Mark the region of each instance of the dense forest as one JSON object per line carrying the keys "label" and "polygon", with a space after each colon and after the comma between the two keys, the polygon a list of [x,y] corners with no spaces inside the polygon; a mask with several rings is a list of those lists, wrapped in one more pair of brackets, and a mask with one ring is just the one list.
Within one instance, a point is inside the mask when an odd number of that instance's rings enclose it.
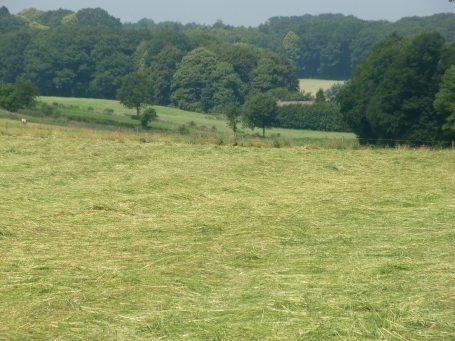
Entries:
{"label": "dense forest", "polygon": [[[115,99],[122,94],[125,86],[146,86],[150,104],[171,105],[187,110],[202,112],[227,112],[234,107],[242,107],[254,117],[256,110],[251,103],[269,101],[271,96],[276,100],[304,101],[315,97],[299,90],[298,78],[316,78],[346,80],[354,76],[345,87],[339,86],[321,95],[323,99],[310,106],[293,105],[276,109],[267,122],[256,123],[262,127],[271,126],[323,130],[352,130],[365,141],[402,138],[420,141],[452,138],[455,118],[450,102],[454,72],[445,74],[455,62],[455,14],[440,14],[422,18],[405,18],[393,23],[385,21],[367,21],[339,14],[325,14],[317,16],[274,17],[258,27],[234,27],[218,21],[212,26],[171,22],[156,23],[151,19],[143,19],[135,23],[122,23],[101,8],[89,8],[74,12],[63,9],[46,12],[31,8],[12,15],[6,7],[0,7],[0,80],[6,103],[14,103],[15,94],[28,88],[43,95]],[[141,101],[135,104],[128,99],[139,113]],[[19,84],[17,92],[9,84]],[[446,84],[444,91],[439,85],[441,81]],[[139,79],[144,79],[143,84],[137,84]]]}
{"label": "dense forest", "polygon": [[[136,69],[150,66],[162,61],[165,53],[170,54],[169,45],[180,51],[173,51],[172,60],[178,62],[189,52],[199,47],[206,47],[219,56],[225,56],[223,49],[214,46],[229,44],[231,50],[247,46],[257,56],[250,56],[249,65],[245,66],[238,74],[243,82],[247,81],[247,73],[252,71],[252,65],[256,66],[259,59],[258,49],[252,49],[251,45],[285,55],[295,63],[298,78],[349,79],[355,67],[367,57],[371,48],[382,39],[394,32],[409,38],[421,32],[437,30],[448,42],[455,42],[455,14],[440,14],[428,17],[404,18],[394,23],[386,21],[367,21],[339,14],[306,15],[291,17],[274,17],[258,27],[234,27],[219,21],[211,26],[192,24],[183,25],[175,22],[156,23],[151,19],[143,19],[135,23],[122,23],[102,9],[83,9],[76,13],[63,9],[45,12],[35,9],[24,10],[16,15],[12,15],[3,6],[0,10],[0,61],[0,80],[10,82],[21,76],[34,80],[43,93],[112,98],[123,76]],[[231,51],[231,60],[221,60],[229,63],[240,53]],[[56,61],[55,53],[61,53],[63,57]]]}

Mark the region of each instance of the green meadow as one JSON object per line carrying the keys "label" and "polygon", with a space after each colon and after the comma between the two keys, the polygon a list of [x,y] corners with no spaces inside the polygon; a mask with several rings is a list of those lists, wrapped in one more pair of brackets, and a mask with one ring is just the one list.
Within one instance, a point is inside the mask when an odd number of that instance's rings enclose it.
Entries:
{"label": "green meadow", "polygon": [[268,148],[189,143],[188,137],[50,126],[0,119],[0,340],[455,340],[455,152],[449,150],[407,149],[337,149],[308,147]]}
{"label": "green meadow", "polygon": [[300,86],[300,91],[311,92],[314,96],[319,89],[327,90],[332,86],[337,83],[343,83],[344,81],[331,80],[315,79],[301,79],[299,80]]}
{"label": "green meadow", "polygon": [[[92,122],[119,125],[133,129],[139,122],[130,118],[136,114],[135,109],[127,109],[120,102],[113,100],[90,99],[78,98],[48,97],[40,97],[41,101],[48,104],[58,103],[64,107],[62,108],[57,107],[62,116],[73,118],[87,118]],[[158,115],[158,120],[148,124],[152,129],[167,130],[171,132],[176,132],[178,128],[185,124],[193,134],[201,131],[214,132],[221,134],[231,134],[232,130],[227,125],[227,121],[219,116],[186,111],[175,108],[159,106],[154,106]],[[351,144],[355,142],[355,135],[351,133],[331,132],[275,128],[266,130],[266,136],[281,136],[287,139],[294,144],[303,144],[307,143],[320,144],[325,142],[330,144],[334,141],[340,143],[343,137],[347,140],[351,140]],[[256,134],[263,134],[260,129],[252,130],[248,128],[243,128],[240,124],[240,132],[239,137],[245,136],[249,139],[249,135]],[[112,109],[113,113],[109,115],[102,112],[106,109]],[[43,120],[31,117],[31,121],[37,123]],[[193,127],[189,126],[193,122]]]}

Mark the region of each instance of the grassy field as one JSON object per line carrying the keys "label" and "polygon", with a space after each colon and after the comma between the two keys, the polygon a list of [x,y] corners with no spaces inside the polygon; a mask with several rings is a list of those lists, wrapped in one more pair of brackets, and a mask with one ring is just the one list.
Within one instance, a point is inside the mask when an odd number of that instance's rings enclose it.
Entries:
{"label": "grassy field", "polygon": [[300,84],[300,91],[311,92],[314,96],[318,90],[322,88],[324,90],[326,90],[330,88],[333,84],[338,83],[343,83],[343,81],[330,80],[312,79],[301,79],[299,80]]}
{"label": "grassy field", "polygon": [[[78,110],[80,116],[90,115],[109,120],[113,120],[133,126],[138,124],[138,121],[132,120],[129,116],[137,114],[134,109],[128,109],[122,106],[118,101],[108,100],[92,99],[49,97],[41,97],[41,101],[48,104],[57,103],[62,104],[66,107],[78,107],[68,110],[60,109],[63,115],[77,115],[76,111]],[[222,119],[216,119],[215,116],[185,111],[179,109],[159,106],[155,106],[158,116],[158,121],[150,123],[150,127],[154,128],[167,129],[171,131],[175,131],[182,125],[194,122],[195,127],[189,129],[194,133],[204,129],[204,131],[215,131],[222,134],[227,134],[232,132],[227,125],[227,121]],[[275,135],[280,135],[288,139],[293,140],[298,144],[309,143],[318,143],[317,139],[334,139],[340,141],[343,136],[347,139],[355,140],[355,135],[350,133],[328,132],[301,130],[275,128],[266,130],[266,136]],[[241,129],[245,134],[262,133],[259,128],[253,131],[249,129]],[[107,108],[114,110],[114,115],[107,115],[102,113]],[[86,109],[90,107],[94,110],[87,113]]]}
{"label": "grassy field", "polygon": [[290,148],[250,148],[210,145],[195,145],[157,135],[148,140],[134,139],[122,134],[28,124],[0,119],[0,340],[455,340],[455,152],[404,149],[349,150]]}

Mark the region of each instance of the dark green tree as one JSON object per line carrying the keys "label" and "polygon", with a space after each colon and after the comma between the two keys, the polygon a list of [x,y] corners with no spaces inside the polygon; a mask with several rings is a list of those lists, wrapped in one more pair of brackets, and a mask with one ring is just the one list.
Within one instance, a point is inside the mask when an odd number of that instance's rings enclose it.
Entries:
{"label": "dark green tree", "polygon": [[23,30],[15,32],[3,35],[0,34],[0,80],[9,83],[14,83],[19,76],[24,72],[24,62],[25,58],[24,53],[29,43],[31,42],[32,38],[31,32]]}
{"label": "dark green tree", "polygon": [[12,112],[15,112],[21,108],[21,104],[17,95],[17,89],[15,85],[14,84],[4,83],[5,84],[0,83],[0,107]]}
{"label": "dark green tree", "polygon": [[163,105],[169,105],[172,92],[171,89],[172,79],[177,68],[178,62],[179,64],[184,56],[183,51],[171,45],[166,45],[159,54],[152,58],[149,70],[151,77],[154,81],[154,86],[158,104]]}
{"label": "dark green tree", "polygon": [[278,110],[276,99],[270,94],[258,93],[250,98],[245,104],[244,112],[243,117],[243,125],[253,130],[255,127],[262,128],[263,136],[265,138],[265,128],[271,128],[276,123]]}
{"label": "dark green tree", "polygon": [[359,68],[356,72],[356,76],[342,91],[340,96],[341,110],[346,120],[353,130],[362,139],[377,139],[382,144],[386,140],[406,140],[411,144],[420,144],[444,139],[442,128],[446,118],[437,114],[433,106],[433,102],[438,89],[438,84],[443,71],[440,63],[444,48],[444,40],[439,33],[422,33],[409,41],[405,40],[394,33],[375,47],[367,60]]}
{"label": "dark green tree", "polygon": [[137,117],[139,120],[141,107],[145,105],[152,105],[154,102],[153,85],[151,79],[147,75],[140,73],[135,72],[125,76],[122,81],[122,85],[117,92],[117,99],[126,107],[132,109],[132,108],[136,109]]}
{"label": "dark green tree", "polygon": [[337,103],[339,98],[340,91],[344,88],[345,84],[340,82],[333,84],[330,88],[324,91],[325,98],[330,102],[335,103]]}
{"label": "dark green tree", "polygon": [[439,86],[439,91],[436,95],[434,103],[434,107],[437,111],[440,116],[446,117],[446,122],[442,129],[455,131],[455,64],[447,70],[442,78],[441,82]]}
{"label": "dark green tree", "polygon": [[394,139],[409,140],[413,144],[422,144],[426,141],[443,140],[442,129],[444,118],[436,114],[433,105],[434,97],[438,90],[438,85],[441,75],[438,69],[441,54],[444,44],[444,40],[440,34],[436,33],[422,33],[411,40],[401,54],[395,63],[390,66],[370,100],[365,115],[379,139]]}
{"label": "dark green tree", "polygon": [[36,98],[39,96],[39,91],[37,86],[30,81],[18,80],[15,86],[16,88],[16,95],[21,107],[26,108],[33,108],[36,106],[37,102]]}
{"label": "dark green tree", "polygon": [[189,39],[186,34],[177,30],[173,30],[168,28],[163,28],[156,30],[152,31],[152,35],[147,42],[147,47],[146,66],[150,66],[153,57],[157,55],[167,46],[172,46],[186,53],[188,53],[191,49],[191,45]]}
{"label": "dark green tree", "polygon": [[55,10],[53,10],[45,12],[40,18],[40,23],[46,26],[51,27],[55,27],[60,26],[64,23],[62,23],[63,18],[64,18],[72,14],[76,14],[73,11],[60,8],[61,9]]}
{"label": "dark green tree", "polygon": [[325,97],[323,89],[319,89],[316,93],[315,97],[316,99],[315,98],[315,103],[325,103],[326,101],[326,97]]}
{"label": "dark green tree", "polygon": [[176,71],[173,78],[172,87],[174,91],[171,97],[171,102],[175,105],[184,110],[199,111],[203,111],[208,107],[203,103],[205,98],[211,98],[210,78],[217,66],[217,61],[215,53],[205,48],[199,48],[190,52],[183,58]]}
{"label": "dark green tree", "polygon": [[125,37],[117,34],[109,34],[95,44],[90,54],[90,58],[95,64],[88,92],[90,97],[112,99],[114,99],[117,91],[120,87],[122,82],[122,78],[128,74],[134,71],[134,65],[131,56],[134,48]]}
{"label": "dark green tree", "polygon": [[250,82],[251,78],[251,73],[257,66],[258,58],[257,54],[253,52],[250,48],[244,46],[238,45],[229,44],[217,44],[212,46],[211,48],[217,55],[219,60],[231,64],[243,83],[246,84]]}
{"label": "dark green tree", "polygon": [[242,110],[238,106],[232,105],[226,110],[226,116],[228,120],[227,125],[233,130],[234,136],[234,140],[236,140],[238,124],[240,123],[241,118],[242,114]]}
{"label": "dark green tree", "polygon": [[404,38],[394,33],[374,46],[369,56],[355,71],[354,76],[341,91],[339,97],[340,109],[346,122],[353,132],[362,138],[361,142],[370,143],[367,139],[373,140],[377,138],[377,133],[373,130],[369,121],[365,115],[366,110],[371,98],[390,66],[395,63],[406,43]]}
{"label": "dark green tree", "polygon": [[224,111],[225,108],[232,105],[239,106],[243,104],[244,100],[244,87],[242,82],[237,73],[235,73],[233,66],[226,62],[217,63],[216,68],[210,76],[210,80],[212,92],[213,108],[214,111]]}
{"label": "dark green tree", "polygon": [[140,115],[139,118],[140,123],[141,121],[141,125],[143,128],[147,128],[149,122],[157,119],[157,114],[154,108],[150,107],[144,109]]}
{"label": "dark green tree", "polygon": [[320,102],[313,105],[305,105],[295,104],[282,106],[278,108],[278,117],[276,126],[285,128],[296,129],[301,129],[323,131],[330,131],[347,132],[349,129],[343,120],[339,106],[335,103]]}
{"label": "dark green tree", "polygon": [[3,34],[19,30],[28,26],[28,23],[24,20],[19,19],[15,15],[11,15],[8,9],[4,6],[0,7],[0,33],[4,33]]}
{"label": "dark green tree", "polygon": [[286,57],[287,56],[265,52],[264,57],[259,60],[256,68],[251,73],[252,78],[251,87],[259,90],[263,93],[275,88],[286,88],[290,91],[298,91],[299,87],[299,82],[297,76],[296,68],[295,64]]}
{"label": "dark green tree", "polygon": [[120,20],[112,16],[107,12],[100,8],[88,8],[80,10],[76,13],[77,20],[77,24],[81,26],[96,27],[102,26],[106,27],[115,28],[121,28],[122,26]]}
{"label": "dark green tree", "polygon": [[50,95],[66,97],[87,97],[89,86],[94,68],[94,64],[90,57],[91,51],[98,41],[105,38],[106,31],[101,28],[72,27],[62,26],[39,32],[35,35],[33,40],[27,47],[24,53],[25,57],[23,78],[28,79],[38,86],[42,95]]}
{"label": "dark green tree", "polygon": [[285,54],[297,65],[299,65],[300,57],[301,59],[300,53],[300,49],[299,42],[300,38],[293,31],[289,31],[284,38],[282,43]]}

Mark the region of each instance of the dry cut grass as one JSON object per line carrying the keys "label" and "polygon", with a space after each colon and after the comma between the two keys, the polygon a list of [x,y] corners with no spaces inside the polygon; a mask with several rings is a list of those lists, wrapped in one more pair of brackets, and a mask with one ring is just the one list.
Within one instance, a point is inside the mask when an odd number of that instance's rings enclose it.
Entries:
{"label": "dry cut grass", "polygon": [[455,156],[452,151],[386,150],[344,150],[300,148],[267,149],[191,144],[181,141],[157,138],[146,143],[127,138],[103,139],[96,136],[74,137],[63,129],[60,134],[0,135],[0,340],[455,340],[455,334]]}

